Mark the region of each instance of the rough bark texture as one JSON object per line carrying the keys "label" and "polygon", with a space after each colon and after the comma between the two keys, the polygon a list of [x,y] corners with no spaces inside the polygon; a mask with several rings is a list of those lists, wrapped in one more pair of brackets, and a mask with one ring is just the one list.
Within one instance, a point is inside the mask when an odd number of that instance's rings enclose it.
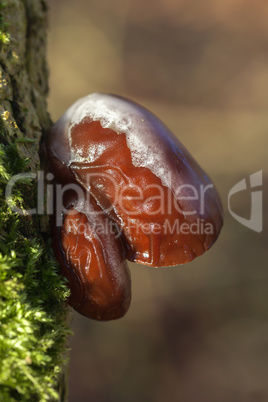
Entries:
{"label": "rough bark texture", "polygon": [[[20,312],[9,316],[8,308],[2,318],[0,314],[0,401],[34,400],[44,401],[51,400],[66,400],[66,380],[62,369],[64,362],[63,356],[68,328],[65,322],[64,300],[66,296],[66,289],[59,280],[56,273],[57,268],[49,252],[49,248],[40,233],[40,220],[36,216],[18,217],[3,207],[1,211],[1,238],[0,253],[3,263],[0,267],[0,281],[6,279],[7,285],[0,287],[0,309],[8,305],[12,294],[5,295],[5,290],[10,283],[10,289],[14,289],[14,302],[20,306]],[[0,132],[1,152],[5,152],[11,144],[15,145],[19,158],[26,159],[23,170],[36,172],[40,169],[39,152],[39,143],[42,133],[50,128],[51,122],[47,109],[46,97],[48,92],[48,71],[46,59],[47,4],[44,0],[0,0]],[[30,337],[21,329],[17,336],[23,338],[17,339],[22,346],[17,348],[16,335],[13,334],[15,340],[11,347],[7,342],[12,321],[23,317],[22,327],[32,321],[32,328],[28,329],[34,342],[29,341]],[[23,199],[26,208],[31,206],[36,193],[36,183],[34,183],[28,192],[24,192]],[[34,294],[34,287],[46,286],[50,294],[45,301],[42,292]],[[17,238],[12,238],[8,234],[16,218]],[[48,375],[56,367],[51,388],[47,391],[51,382]],[[34,345],[39,343],[45,345],[38,355]],[[6,155],[0,173],[10,164]],[[36,255],[29,264],[29,251],[35,250]],[[18,277],[14,279],[15,265],[20,273]],[[0,195],[4,193],[4,179],[2,179]],[[12,354],[14,363],[8,361]],[[9,250],[15,250],[13,254],[9,255]],[[56,324],[55,335],[51,335]],[[48,218],[42,218],[47,224]],[[26,355],[19,352],[25,350]],[[3,176],[9,177],[4,171]],[[5,355],[4,346],[8,351]],[[10,176],[15,172],[10,170]],[[40,268],[45,270],[40,274]],[[4,239],[9,236],[8,242]]]}
{"label": "rough bark texture", "polygon": [[41,0],[9,0],[1,3],[1,15],[2,25],[5,30],[2,34],[0,63],[1,73],[0,91],[1,101],[1,113],[5,126],[5,138],[2,140],[12,141],[25,135],[35,140],[35,142],[20,146],[20,152],[22,156],[30,157],[29,162],[30,167],[35,170],[39,166],[38,151],[38,146],[42,130],[48,129],[51,123],[47,110],[46,98],[48,91],[48,71],[46,61],[46,45],[47,11],[46,3]]}

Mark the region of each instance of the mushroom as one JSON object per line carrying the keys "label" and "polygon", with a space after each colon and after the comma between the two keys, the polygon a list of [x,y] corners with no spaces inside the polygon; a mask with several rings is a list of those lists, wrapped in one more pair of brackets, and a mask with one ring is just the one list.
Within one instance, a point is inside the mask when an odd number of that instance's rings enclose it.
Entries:
{"label": "mushroom", "polygon": [[64,275],[68,278],[71,290],[69,302],[78,312],[94,319],[105,320],[118,318],[125,314],[130,304],[130,276],[124,259],[156,267],[177,265],[189,262],[209,249],[218,237],[223,221],[221,203],[217,191],[208,177],[182,144],[158,118],[139,104],[118,96],[103,94],[91,94],[75,102],[55,124],[45,138],[45,149],[49,171],[55,175],[55,185],[62,185],[65,189],[63,201],[55,199],[57,215],[53,220],[54,249]]}

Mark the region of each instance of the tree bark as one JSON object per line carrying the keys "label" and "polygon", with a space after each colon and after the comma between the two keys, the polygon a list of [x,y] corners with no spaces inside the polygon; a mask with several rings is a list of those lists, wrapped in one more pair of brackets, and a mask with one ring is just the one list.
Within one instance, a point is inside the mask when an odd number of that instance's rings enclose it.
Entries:
{"label": "tree bark", "polygon": [[2,2],[1,7],[2,37],[0,63],[1,73],[1,114],[4,121],[6,132],[4,140],[9,141],[25,136],[34,139],[34,142],[20,145],[19,149],[22,156],[29,157],[29,167],[34,170],[39,166],[38,150],[40,138],[43,130],[49,129],[51,123],[47,109],[46,99],[48,92],[48,70],[46,60],[47,6],[44,0],[8,0]]}
{"label": "tree bark", "polygon": [[[48,69],[46,59],[46,36],[48,21],[48,12],[46,0],[0,0],[0,133],[1,144],[4,147],[15,143],[19,156],[23,159],[27,158],[26,170],[36,173],[40,169],[39,150],[39,143],[42,133],[48,130],[52,124],[47,110],[48,78]],[[51,394],[40,393],[38,400],[59,400],[64,402],[67,398],[65,369],[58,373],[58,379]],[[31,239],[36,235],[42,247],[46,247],[43,237],[40,233],[40,218],[29,216],[25,225],[21,225],[23,233],[18,233],[18,237]],[[2,370],[2,363],[0,360],[0,397],[1,401],[25,400],[25,394],[21,394],[17,387],[9,387]],[[31,357],[27,356],[20,362],[16,361],[17,366],[29,367],[32,371],[26,371],[25,388],[27,390],[27,377],[34,387],[36,384],[34,370]],[[58,332],[59,344],[65,343],[68,330],[68,324],[65,328],[59,328]],[[22,298],[26,305],[29,291],[23,290],[24,294]],[[42,343],[42,324],[38,331],[40,335],[39,343]],[[52,353],[64,354],[64,346],[63,349],[56,350]],[[62,316],[65,317],[66,310],[62,302]],[[53,317],[53,311],[51,320],[58,320],[59,310],[57,310],[57,316]],[[26,206],[31,204],[32,200],[24,199]],[[44,262],[48,255],[45,250],[42,255]],[[24,272],[22,268],[22,281],[24,286],[27,280],[23,278]],[[60,285],[56,283],[54,291],[55,295]],[[3,379],[3,394],[1,394],[1,381]],[[5,303],[5,298],[0,292],[0,297]],[[47,225],[48,218],[42,218]],[[0,337],[0,353],[1,351],[1,335]],[[44,360],[42,368],[47,364]],[[42,307],[43,314],[46,309]],[[0,323],[0,336],[1,332],[1,321]],[[9,324],[6,319],[5,325]],[[32,225],[33,229],[27,227]]]}

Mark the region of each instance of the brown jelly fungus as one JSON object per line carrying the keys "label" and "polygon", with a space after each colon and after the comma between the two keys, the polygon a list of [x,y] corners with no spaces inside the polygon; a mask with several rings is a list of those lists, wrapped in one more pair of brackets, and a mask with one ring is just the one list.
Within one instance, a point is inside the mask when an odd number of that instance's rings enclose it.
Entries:
{"label": "brown jelly fungus", "polygon": [[56,213],[53,219],[53,238],[54,250],[63,274],[67,277],[71,291],[69,302],[78,312],[93,319],[104,320],[119,318],[125,314],[130,304],[131,293],[130,276],[125,259],[156,267],[177,265],[189,262],[209,249],[218,237],[223,221],[221,204],[217,191],[209,178],[181,143],[159,119],[148,110],[136,103],[118,96],[103,94],[93,94],[76,101],[54,125],[45,138],[45,156],[49,170],[55,177],[55,186],[61,185],[64,196],[54,200]]}

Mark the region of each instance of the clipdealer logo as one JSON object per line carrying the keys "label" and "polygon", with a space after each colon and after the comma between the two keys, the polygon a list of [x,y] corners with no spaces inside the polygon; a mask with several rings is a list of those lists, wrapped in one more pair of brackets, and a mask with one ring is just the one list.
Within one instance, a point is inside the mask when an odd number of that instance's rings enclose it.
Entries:
{"label": "clipdealer logo", "polygon": [[263,174],[261,170],[254,173],[249,176],[249,185],[251,190],[250,193],[251,194],[250,218],[248,219],[245,218],[232,211],[230,203],[231,197],[235,194],[246,191],[248,189],[247,185],[246,178],[244,178],[233,186],[229,192],[228,197],[228,209],[231,215],[240,223],[246,227],[258,233],[262,232],[263,228],[263,193],[262,189],[263,179]]}
{"label": "clipdealer logo", "polygon": [[[22,173],[12,177],[7,185],[5,194],[7,203],[11,209],[19,214],[23,215],[27,214],[32,215],[37,214],[41,215],[45,213],[49,215],[53,214],[53,204],[51,195],[53,192],[53,185],[48,183],[52,181],[54,176],[50,173],[46,175],[41,170],[37,173]],[[244,226],[258,233],[261,233],[263,229],[263,192],[262,188],[263,182],[263,171],[261,170],[249,175],[249,178],[244,178],[234,185],[229,191],[227,200],[229,212],[234,219]],[[13,188],[16,184],[18,182],[25,179],[32,180],[37,180],[37,186],[38,200],[36,208],[25,210],[13,204],[12,198]],[[250,187],[250,216],[248,219],[233,211],[231,207],[231,198],[238,193],[247,192]],[[80,187],[73,189],[68,185],[63,188],[58,184],[56,187],[56,194],[58,201],[60,199],[58,215],[61,216],[62,208],[62,198],[65,191],[71,189],[78,191],[81,191]],[[203,211],[205,200],[205,193],[209,188],[200,189],[200,207]],[[195,193],[193,194],[197,197],[199,193],[194,187]],[[46,208],[44,201],[45,197],[47,200]],[[166,200],[163,200],[163,205],[166,205]],[[246,185],[248,181],[249,186]]]}

